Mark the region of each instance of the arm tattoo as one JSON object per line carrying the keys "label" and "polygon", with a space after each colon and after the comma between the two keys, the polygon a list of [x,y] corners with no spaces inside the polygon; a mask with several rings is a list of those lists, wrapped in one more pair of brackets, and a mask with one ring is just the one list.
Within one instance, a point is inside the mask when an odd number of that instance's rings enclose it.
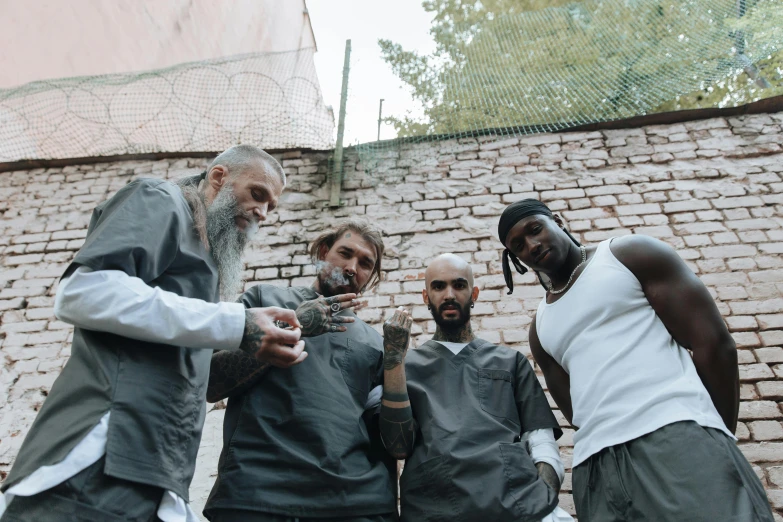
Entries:
{"label": "arm tattoo", "polygon": [[[415,441],[415,436],[417,429],[417,423],[413,417],[410,405],[400,408],[394,408],[382,404],[380,414],[380,419],[379,423],[381,439],[388,453],[393,457],[401,460],[410,456],[412,452]],[[384,401],[390,401],[394,400],[384,393]],[[407,402],[408,398],[405,393],[405,401],[398,402]]]}
{"label": "arm tattoo", "polygon": [[536,466],[539,476],[554,490],[556,494],[559,494],[560,488],[560,482],[558,476],[556,472],[552,466],[544,462],[538,462]]}
{"label": "arm tattoo", "polygon": [[245,327],[242,340],[239,347],[241,351],[251,356],[254,356],[260,347],[264,332],[255,322],[253,314],[248,310],[246,310]]}
{"label": "arm tattoo", "polygon": [[220,351],[213,354],[211,362],[209,381],[207,389],[207,401],[214,402],[236,395],[245,391],[253,385],[269,368],[269,364],[260,362],[251,355],[242,352]]}

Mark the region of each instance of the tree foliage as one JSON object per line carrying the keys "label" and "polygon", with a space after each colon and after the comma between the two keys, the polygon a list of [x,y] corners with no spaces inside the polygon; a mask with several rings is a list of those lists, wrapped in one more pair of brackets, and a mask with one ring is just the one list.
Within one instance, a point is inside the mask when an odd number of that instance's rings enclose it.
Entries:
{"label": "tree foliage", "polygon": [[587,122],[623,118],[658,110],[689,108],[701,91],[710,91],[700,102],[720,97],[742,102],[774,91],[776,83],[762,93],[747,87],[747,74],[741,72],[755,61],[764,76],[779,68],[775,59],[783,41],[783,8],[778,0],[677,0],[586,0],[580,4],[556,0],[425,0],[422,5],[433,17],[431,33],[437,48],[432,55],[422,56],[386,39],[378,41],[384,58],[411,91],[424,113],[423,119],[404,115],[387,119],[396,126],[399,137],[473,132],[483,129],[552,130]]}

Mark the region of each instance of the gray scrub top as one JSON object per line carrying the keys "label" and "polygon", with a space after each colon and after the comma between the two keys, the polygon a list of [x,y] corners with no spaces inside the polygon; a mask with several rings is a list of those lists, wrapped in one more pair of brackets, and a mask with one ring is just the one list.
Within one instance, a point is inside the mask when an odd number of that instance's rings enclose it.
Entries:
{"label": "gray scrub top", "polygon": [[[348,332],[328,333],[304,339],[308,357],[302,363],[286,369],[272,368],[247,392],[229,399],[224,422],[224,445],[218,465],[218,476],[203,513],[209,517],[219,509],[239,509],[297,517],[342,519],[346,517],[392,513],[396,508],[396,490],[393,478],[394,464],[381,445],[376,423],[368,422],[365,406],[370,390],[383,382],[383,349],[381,336],[357,317],[356,322],[348,324]],[[310,287],[280,288],[268,285],[259,285],[248,290],[240,300],[248,307],[276,306],[293,310],[304,301],[317,298],[316,292]]]}
{"label": "gray scrub top", "polygon": [[[212,351],[151,343],[77,327],[74,331],[71,356],[55,382],[24,442],[4,488],[16,483],[40,467],[60,462],[95,426],[106,412],[111,411],[107,439],[105,473],[111,476],[168,489],[187,501],[189,487],[194,471],[206,409],[205,400]],[[218,272],[213,259],[198,237],[190,209],[179,187],[169,182],[153,179],[139,179],[128,184],[94,210],[85,242],[65,274],[84,264],[94,270],[119,270],[152,286],[187,297],[213,302],[218,301]]]}
{"label": "gray scrub top", "polygon": [[558,438],[562,435],[545,395],[527,358],[519,352],[477,338],[456,354],[433,340],[407,353],[405,361],[408,391],[413,412],[420,430],[412,455],[406,462],[401,479],[401,517],[406,522],[447,521],[451,522],[538,521],[556,508],[558,497],[541,479],[524,445],[519,440],[521,434],[532,430],[553,428]]}

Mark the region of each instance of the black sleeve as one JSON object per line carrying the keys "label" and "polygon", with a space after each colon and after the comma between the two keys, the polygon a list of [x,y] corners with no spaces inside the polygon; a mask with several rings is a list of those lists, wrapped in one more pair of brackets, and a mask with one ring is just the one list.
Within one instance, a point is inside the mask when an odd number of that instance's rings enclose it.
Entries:
{"label": "black sleeve", "polygon": [[549,405],[544,392],[528,359],[522,353],[516,352],[516,368],[515,399],[523,433],[534,430],[552,428],[556,440],[562,436],[562,431]]}
{"label": "black sleeve", "polygon": [[178,252],[181,234],[183,202],[178,201],[165,181],[144,179],[134,181],[123,188],[109,200],[95,209],[84,245],[76,255],[66,274],[71,272],[76,266],[83,265],[95,270],[120,270],[133,277],[137,277],[148,283],[161,276],[174,260]]}

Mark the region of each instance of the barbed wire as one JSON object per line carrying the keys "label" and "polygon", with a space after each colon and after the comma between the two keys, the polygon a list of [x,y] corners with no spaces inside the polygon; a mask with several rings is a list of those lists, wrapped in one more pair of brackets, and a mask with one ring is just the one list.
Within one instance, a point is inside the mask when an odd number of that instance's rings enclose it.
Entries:
{"label": "barbed wire", "polygon": [[314,48],[307,48],[295,51],[275,53],[257,53],[184,64],[148,72],[72,78],[33,82],[16,88],[0,90],[0,161],[104,156],[134,153],[219,151],[238,143],[252,143],[266,149],[310,148],[329,149],[333,147],[334,117],[324,104],[313,61]]}

